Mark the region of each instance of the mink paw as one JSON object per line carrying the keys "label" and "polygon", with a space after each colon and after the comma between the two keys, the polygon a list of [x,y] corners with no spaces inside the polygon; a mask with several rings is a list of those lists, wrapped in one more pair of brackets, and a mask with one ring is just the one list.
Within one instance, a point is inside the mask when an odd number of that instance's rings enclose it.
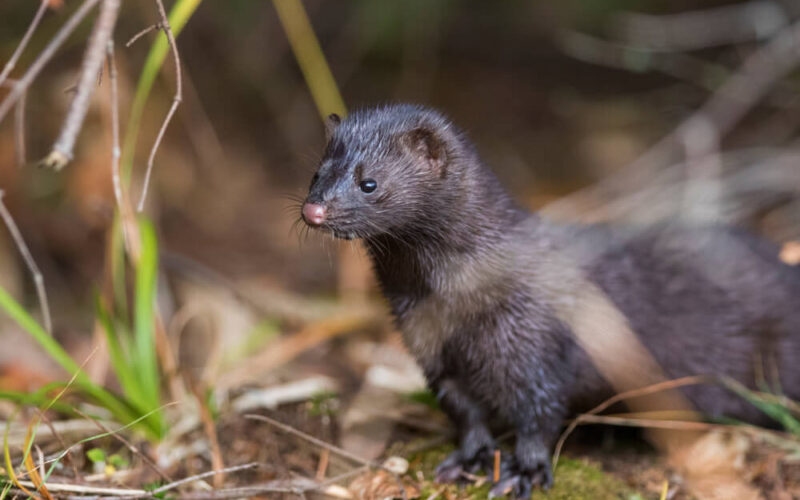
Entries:
{"label": "mink paw", "polygon": [[460,450],[456,450],[449,455],[436,467],[435,472],[436,476],[434,480],[438,483],[454,483],[466,481],[465,473],[470,473],[477,469],[475,467],[475,460],[466,460]]}
{"label": "mink paw", "polygon": [[500,497],[508,495],[512,498],[519,500],[526,500],[530,499],[533,486],[540,486],[543,490],[547,490],[553,485],[553,478],[551,468],[548,463],[542,463],[532,470],[522,471],[515,471],[501,478],[491,489],[489,493],[489,499]]}
{"label": "mink paw", "polygon": [[466,482],[469,480],[466,476],[477,472],[482,469],[487,470],[492,470],[487,468],[492,462],[492,458],[490,453],[483,450],[470,457],[465,457],[461,450],[456,450],[446,457],[437,467],[435,471],[437,483],[451,483]]}

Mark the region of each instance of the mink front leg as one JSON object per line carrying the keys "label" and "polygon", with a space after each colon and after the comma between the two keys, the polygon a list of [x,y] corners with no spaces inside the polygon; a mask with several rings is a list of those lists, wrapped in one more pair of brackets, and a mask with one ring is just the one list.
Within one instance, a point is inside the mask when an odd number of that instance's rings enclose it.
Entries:
{"label": "mink front leg", "polygon": [[462,390],[454,380],[448,379],[438,384],[438,399],[441,407],[456,425],[459,437],[459,448],[450,454],[436,469],[436,482],[455,482],[463,478],[463,472],[473,473],[480,469],[491,470],[495,445],[490,431],[485,422],[485,415],[483,409],[467,394]]}
{"label": "mink front leg", "polygon": [[[563,422],[564,412],[562,408],[551,406],[539,406],[537,411],[523,411],[518,413],[519,418],[515,419],[516,442],[513,461],[509,467],[505,467],[500,480],[490,491],[489,498],[507,495],[517,499],[529,499],[534,485],[546,490],[553,485],[553,477],[551,461],[551,449]],[[534,408],[528,403],[527,408]]]}

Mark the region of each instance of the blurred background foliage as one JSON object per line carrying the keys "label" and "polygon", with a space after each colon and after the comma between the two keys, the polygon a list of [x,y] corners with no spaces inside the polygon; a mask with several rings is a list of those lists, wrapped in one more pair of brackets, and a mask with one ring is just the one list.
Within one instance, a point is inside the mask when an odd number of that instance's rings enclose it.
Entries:
{"label": "blurred background foliage", "polygon": [[[718,1],[620,1],[502,2],[439,0],[353,1],[308,0],[303,4],[347,108],[391,101],[410,101],[438,107],[448,113],[475,141],[481,154],[520,201],[534,208],[565,194],[605,178],[630,163],[700,105],[751,50],[797,16],[799,4],[787,0],[742,2],[766,13],[762,35],[696,49],[690,59],[673,61],[678,50],[633,47],[624,28],[628,14],[668,16],[725,5]],[[344,289],[368,287],[366,262],[337,258],[336,244],[314,236],[298,242],[292,196],[302,196],[324,145],[319,113],[272,2],[232,1],[202,2],[178,38],[184,78],[184,99],[156,159],[155,178],[147,209],[157,228],[166,274],[200,268],[231,280],[319,296],[331,296]],[[45,275],[59,339],[78,344],[92,328],[93,288],[104,282],[107,235],[113,220],[114,203],[108,161],[110,147],[109,110],[106,88],[96,91],[74,161],[60,174],[33,167],[36,160],[45,156],[60,127],[90,27],[85,21],[29,91],[26,116],[28,166],[16,166],[11,119],[0,125],[0,180],[8,204]],[[115,34],[120,80],[122,124],[128,123],[134,91],[155,33],[126,49],[123,42],[158,18],[150,2],[125,2]],[[798,121],[792,109],[766,105],[755,110],[723,142],[724,149],[787,146],[796,136]],[[176,85],[169,56],[143,111],[133,169],[137,194],[147,155]],[[33,13],[31,1],[6,1],[0,23],[0,60],[11,55]],[[5,232],[0,233],[0,282],[15,296],[33,299],[35,293]],[[79,2],[68,0],[47,12],[41,27],[17,66],[24,69]],[[628,46],[614,63],[573,41],[576,32]],[[784,88],[797,88],[797,78],[782,81]],[[159,308],[180,308],[179,297]]]}
{"label": "blurred background foliage", "polygon": [[[321,421],[316,433],[372,457],[382,453],[392,429],[361,442],[346,412],[331,425],[340,407],[336,394],[347,394],[351,403],[393,408],[409,401],[374,391],[369,382],[392,367],[395,392],[411,393],[422,385],[412,363],[404,357],[372,283],[368,264],[356,246],[298,232],[299,206],[325,143],[320,115],[391,101],[408,101],[440,108],[467,132],[486,161],[520,202],[535,209],[578,190],[615,177],[703,104],[753,52],[800,17],[800,2],[789,0],[720,1],[716,0],[566,0],[562,1],[402,0],[183,1],[187,22],[178,35],[184,98],[159,150],[145,212],[153,223],[146,271],[124,273],[110,169],[111,133],[107,75],[102,75],[72,161],[61,173],[36,167],[59,133],[91,28],[91,20],[84,21],[28,91],[25,118],[26,164],[18,166],[13,119],[0,123],[0,190],[46,280],[56,338],[67,353],[49,358],[8,318],[0,314],[0,391],[33,391],[64,378],[64,372],[94,353],[85,368],[89,378],[99,384],[94,399],[111,398],[101,387],[123,394],[116,419],[126,421],[156,409],[157,401],[197,399],[204,424],[224,413],[227,393],[237,393],[231,406],[240,411],[273,403],[255,403],[243,385],[294,381],[312,374],[312,411],[291,418]],[[159,19],[153,1],[124,1],[115,32],[125,169],[131,166],[133,201],[137,199],[148,154],[177,86],[172,62],[162,35],[152,31],[127,49],[124,42]],[[784,153],[795,154],[800,123],[800,81],[796,72],[787,75],[723,138],[719,148],[750,172]],[[800,174],[793,182],[758,184],[759,176],[746,177],[734,220],[780,243],[800,239]],[[37,311],[36,291],[8,232],[0,228],[0,287],[31,311]],[[5,0],[0,7],[0,62],[12,55],[36,8],[32,0]],[[19,76],[81,2],[52,0],[40,27],[11,76]],[[144,419],[147,434],[170,441],[162,409]],[[325,59],[302,25],[302,4]],[[123,336],[143,349],[117,349],[112,339]],[[416,426],[443,434],[444,423],[417,421]],[[135,380],[144,366],[149,376],[141,384]],[[0,417],[9,418],[13,411],[0,404]],[[236,427],[221,418],[221,433]],[[148,308],[158,288],[157,311]],[[663,196],[669,197],[674,185],[664,184]],[[95,350],[109,340],[112,352]],[[661,188],[645,179],[638,187]],[[356,331],[347,341],[328,341]]]}

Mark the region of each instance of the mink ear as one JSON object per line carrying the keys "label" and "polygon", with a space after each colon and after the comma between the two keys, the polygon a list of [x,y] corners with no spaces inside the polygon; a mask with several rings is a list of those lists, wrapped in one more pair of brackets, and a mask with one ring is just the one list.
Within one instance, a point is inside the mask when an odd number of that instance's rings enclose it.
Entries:
{"label": "mink ear", "polygon": [[326,140],[330,140],[330,139],[333,134],[335,130],[341,122],[341,117],[337,114],[333,113],[328,116],[325,121],[325,134]]}
{"label": "mink ear", "polygon": [[407,132],[403,134],[403,143],[413,154],[417,155],[442,177],[445,175],[445,167],[447,159],[447,154],[445,142],[434,131],[424,127],[419,127]]}

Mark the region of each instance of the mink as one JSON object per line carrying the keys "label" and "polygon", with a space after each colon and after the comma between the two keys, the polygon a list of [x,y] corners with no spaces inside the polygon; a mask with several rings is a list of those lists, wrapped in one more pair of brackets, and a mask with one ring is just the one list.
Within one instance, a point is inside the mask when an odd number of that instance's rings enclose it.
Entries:
{"label": "mink", "polygon": [[[516,498],[530,497],[532,486],[550,487],[553,481],[550,455],[565,419],[613,395],[612,385],[578,338],[576,328],[587,289],[612,305],[668,378],[702,374],[728,377],[755,388],[761,372],[768,372],[787,397],[800,398],[800,270],[780,262],[776,246],[738,228],[669,223],[633,230],[596,226],[583,227],[554,223],[519,206],[479,157],[468,137],[439,111],[417,105],[395,104],[357,110],[344,119],[332,114],[327,123],[328,143],[300,214],[307,224],[339,238],[364,240],[381,289],[407,346],[422,368],[431,390],[458,430],[459,447],[436,468],[438,481],[456,481],[464,471],[492,470],[497,425],[513,429],[516,439],[512,456],[503,462],[501,479],[491,492],[496,495],[511,489]],[[716,384],[685,387],[681,392],[702,414],[765,424],[768,418],[740,396]],[[603,324],[590,334],[603,340]]]}

